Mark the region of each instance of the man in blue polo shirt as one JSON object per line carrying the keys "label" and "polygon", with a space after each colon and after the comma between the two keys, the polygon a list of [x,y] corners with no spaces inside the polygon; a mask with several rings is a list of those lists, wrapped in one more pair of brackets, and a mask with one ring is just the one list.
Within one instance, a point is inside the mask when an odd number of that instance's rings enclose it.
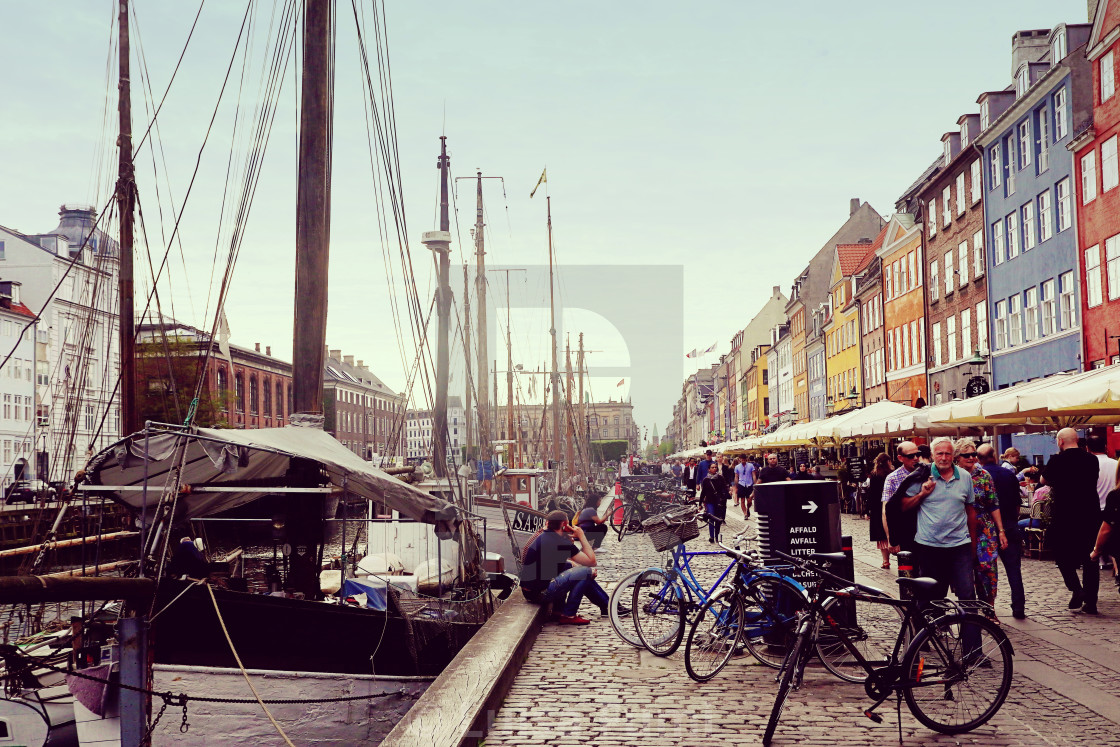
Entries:
{"label": "man in blue polo shirt", "polygon": [[939,582],[939,596],[944,596],[946,589],[951,587],[958,600],[972,600],[976,598],[974,572],[976,553],[977,520],[974,505],[973,481],[970,474],[954,466],[955,448],[951,439],[943,437],[934,440],[931,445],[934,464],[930,479],[924,482],[916,495],[903,497],[902,510],[918,510],[916,541],[918,559],[922,575],[934,578]]}

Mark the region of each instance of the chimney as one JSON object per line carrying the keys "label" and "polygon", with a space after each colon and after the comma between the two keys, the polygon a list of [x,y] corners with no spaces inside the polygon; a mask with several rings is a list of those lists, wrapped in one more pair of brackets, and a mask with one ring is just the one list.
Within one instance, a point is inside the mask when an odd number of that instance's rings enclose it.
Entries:
{"label": "chimney", "polygon": [[350,355],[343,356],[343,362],[347,365],[354,366],[354,356]]}
{"label": "chimney", "polygon": [[329,351],[329,357],[337,360],[341,360],[342,354],[340,349],[333,349]]}
{"label": "chimney", "polygon": [[776,298],[780,297],[781,293],[780,289],[780,285],[777,285],[773,286],[773,296]]}
{"label": "chimney", "polygon": [[1096,14],[1099,3],[1099,0],[1088,0],[1087,4],[1088,8],[1088,22],[1093,23],[1095,19]]}
{"label": "chimney", "polygon": [[266,355],[271,357],[272,353],[271,352],[271,346],[266,346]]}
{"label": "chimney", "polygon": [[[1019,30],[1012,37],[1012,55],[1011,74],[1013,80],[1023,63],[1038,62],[1049,50],[1049,37],[1052,29]],[[1053,61],[1055,64],[1059,61]]]}
{"label": "chimney", "polygon": [[363,369],[364,368],[364,364],[363,360],[359,359],[356,364],[359,369]]}
{"label": "chimney", "polygon": [[850,203],[850,216],[854,215],[859,210],[861,203],[860,198],[851,198]]}
{"label": "chimney", "polygon": [[255,347],[255,352],[260,353],[261,351],[261,346],[259,342],[255,342],[257,343],[254,343]]}

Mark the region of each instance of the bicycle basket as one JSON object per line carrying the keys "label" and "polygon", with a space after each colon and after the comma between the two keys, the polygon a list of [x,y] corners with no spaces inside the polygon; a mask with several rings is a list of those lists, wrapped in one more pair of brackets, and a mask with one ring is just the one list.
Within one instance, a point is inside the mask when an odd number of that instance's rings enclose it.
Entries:
{"label": "bicycle basket", "polygon": [[680,506],[642,521],[643,529],[653,544],[656,550],[660,552],[668,550],[677,545],[699,536],[699,529],[694,508],[690,506]]}

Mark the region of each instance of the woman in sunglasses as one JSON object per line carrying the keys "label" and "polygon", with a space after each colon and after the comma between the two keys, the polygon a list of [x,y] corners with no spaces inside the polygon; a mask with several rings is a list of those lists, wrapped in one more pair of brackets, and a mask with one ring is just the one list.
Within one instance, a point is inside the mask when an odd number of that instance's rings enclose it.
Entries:
{"label": "woman in sunglasses", "polygon": [[[976,586],[978,598],[994,607],[998,577],[998,551],[1007,548],[1007,539],[1004,533],[998,499],[991,476],[979,466],[976,444],[971,439],[963,438],[957,440],[954,444],[958,466],[972,475],[977,523],[976,544],[977,563],[976,570]],[[993,611],[992,619],[998,623]]]}

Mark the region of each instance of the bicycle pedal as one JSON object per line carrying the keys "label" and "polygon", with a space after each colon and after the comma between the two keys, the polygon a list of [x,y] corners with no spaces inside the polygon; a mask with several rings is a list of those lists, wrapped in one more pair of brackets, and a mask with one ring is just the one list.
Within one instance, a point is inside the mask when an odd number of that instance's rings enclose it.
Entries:
{"label": "bicycle pedal", "polygon": [[883,717],[880,715],[869,710],[865,710],[863,715],[871,720],[875,723],[880,725],[883,721]]}

